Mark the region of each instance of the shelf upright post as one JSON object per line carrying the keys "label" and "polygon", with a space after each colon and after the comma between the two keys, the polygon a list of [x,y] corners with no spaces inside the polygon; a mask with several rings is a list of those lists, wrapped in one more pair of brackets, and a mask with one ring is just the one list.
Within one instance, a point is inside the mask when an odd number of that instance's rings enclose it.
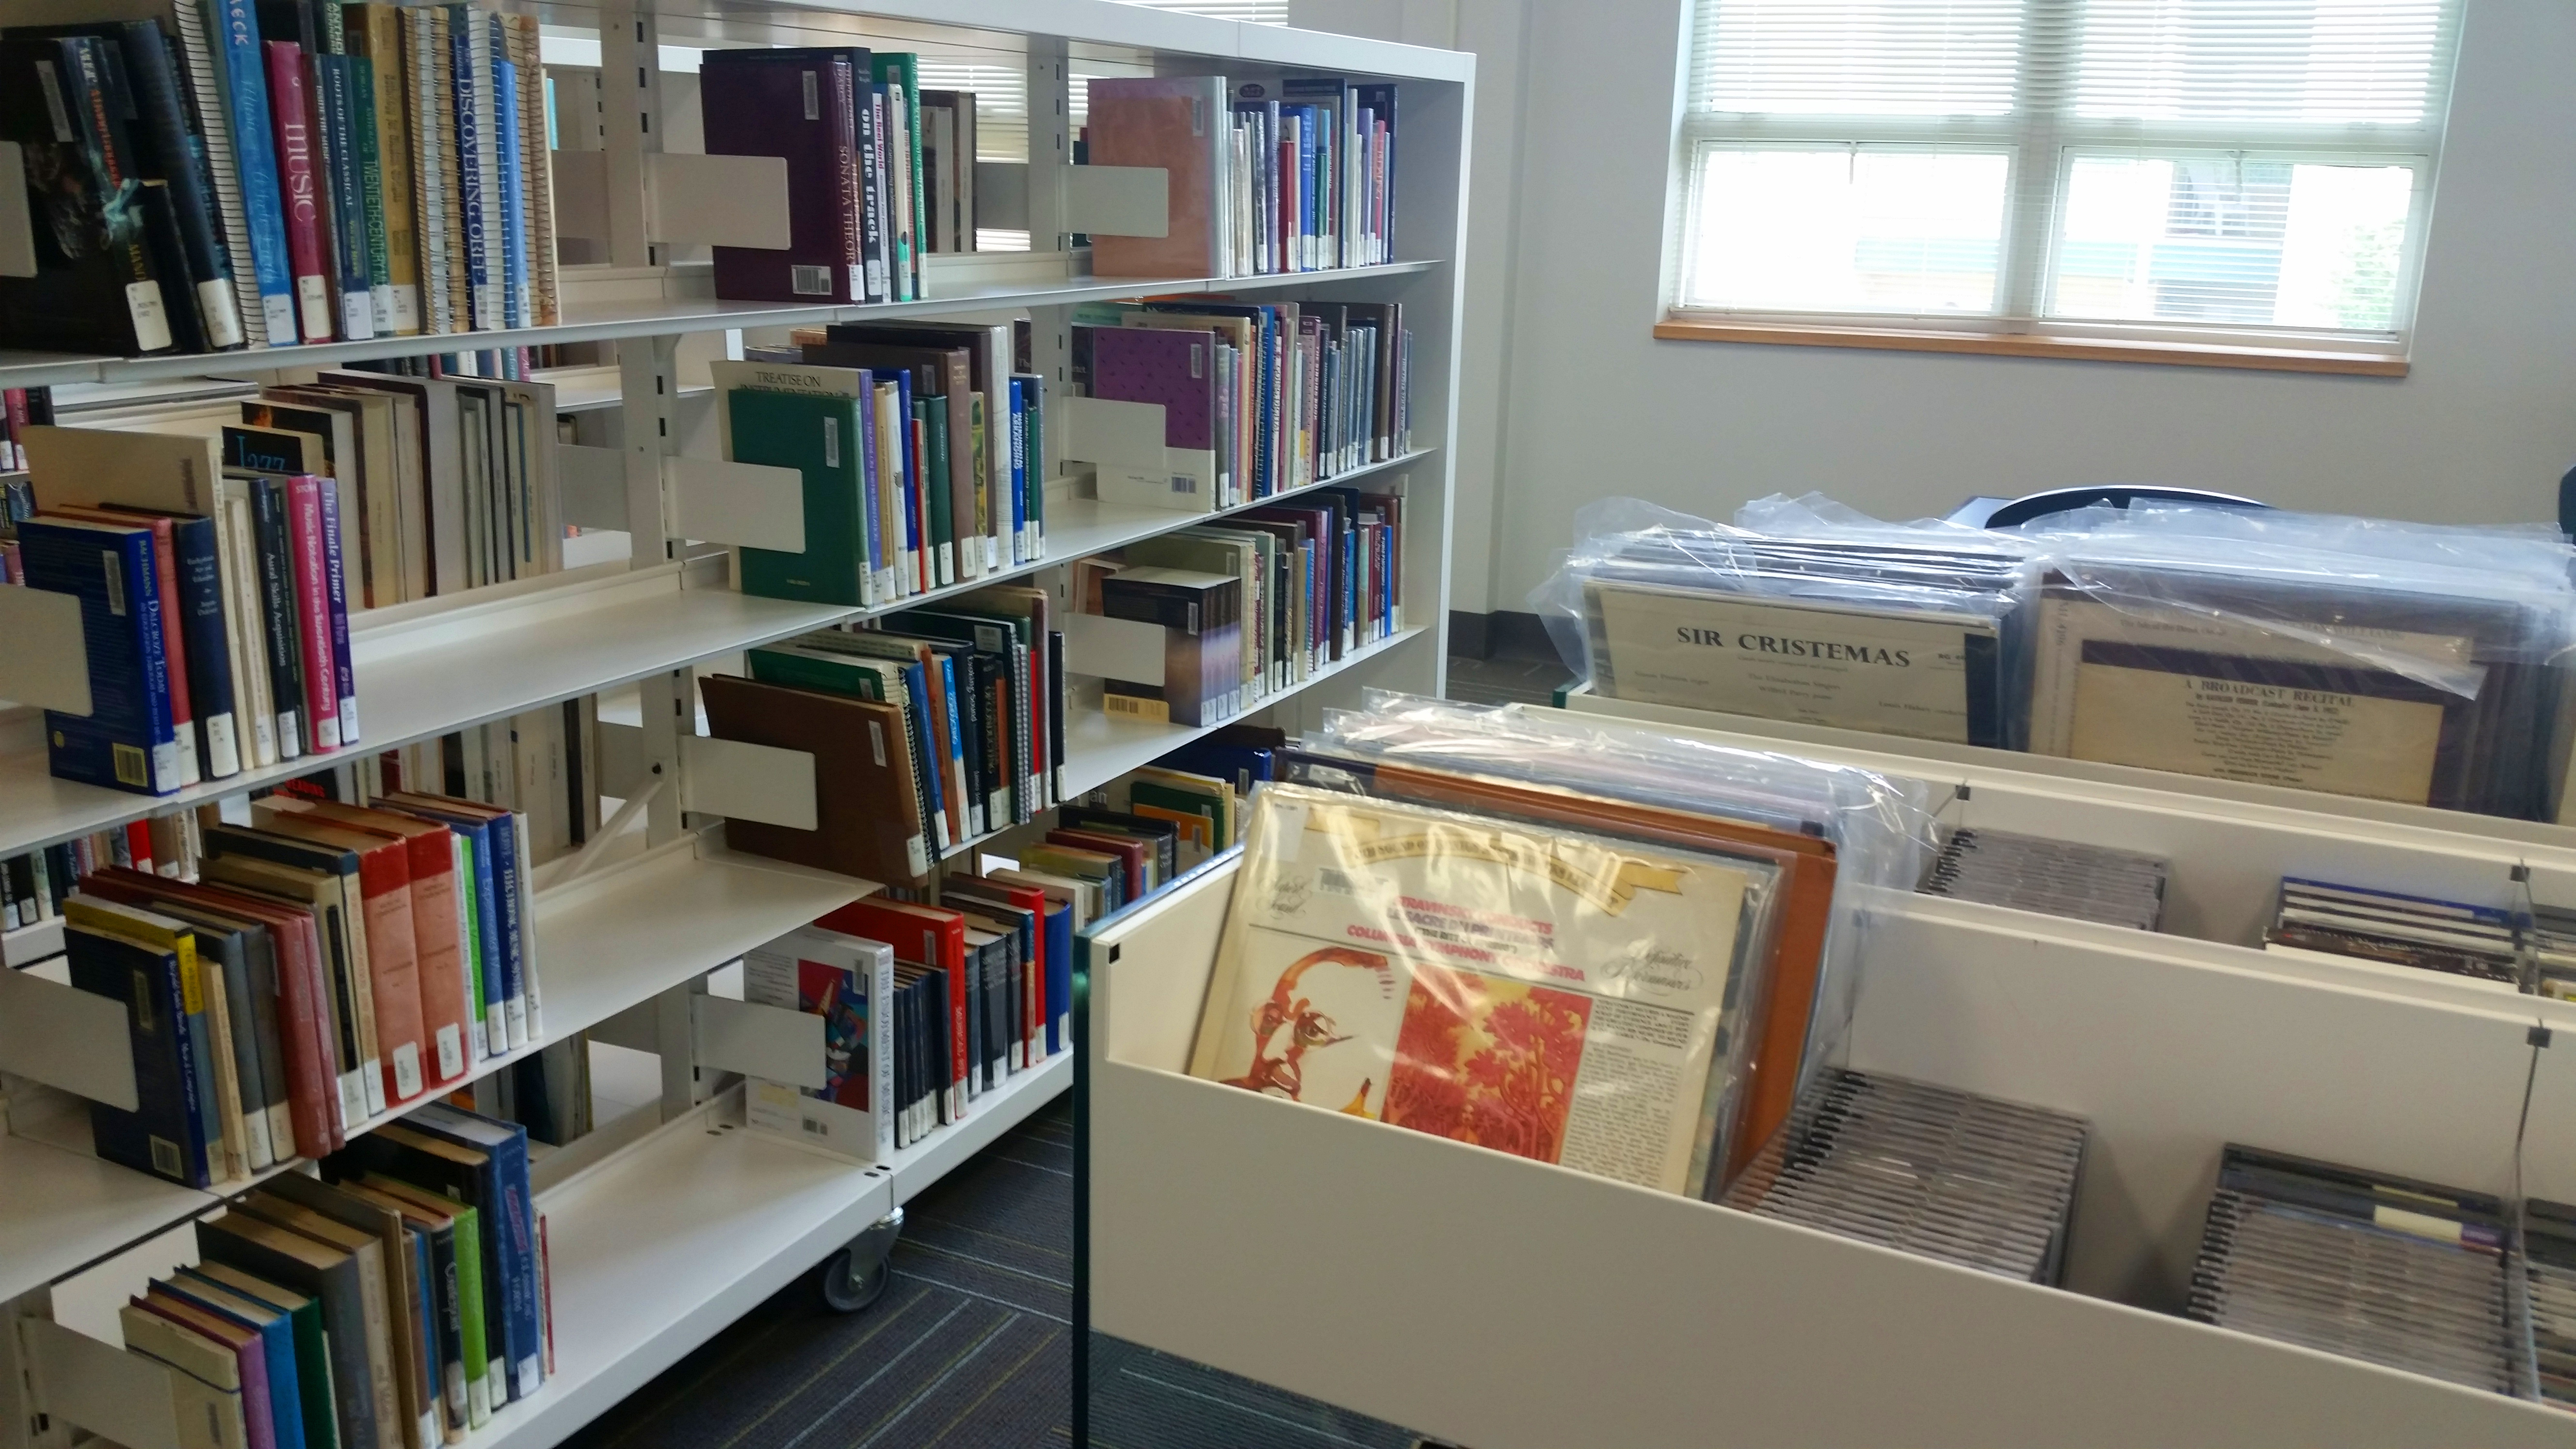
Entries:
{"label": "shelf upright post", "polygon": [[1066,171],[1072,163],[1069,46],[1063,37],[1031,34],[1026,37],[1026,66],[1028,174],[1026,192],[1031,250],[1068,252],[1071,230],[1067,220]]}
{"label": "shelf upright post", "polygon": [[651,175],[645,153],[662,150],[663,122],[658,60],[658,21],[652,13],[626,0],[611,0],[599,10],[600,72],[603,100],[603,148],[605,152],[608,261],[617,268],[641,268],[659,265],[651,233]]}

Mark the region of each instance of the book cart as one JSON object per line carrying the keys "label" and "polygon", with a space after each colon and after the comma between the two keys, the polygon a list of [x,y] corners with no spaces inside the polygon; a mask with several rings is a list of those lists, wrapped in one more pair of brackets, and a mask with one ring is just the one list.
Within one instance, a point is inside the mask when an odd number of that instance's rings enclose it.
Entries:
{"label": "book cart", "polygon": [[[2504,907],[2576,901],[2576,830],[2396,806],[1589,698],[1576,690],[1568,707],[1610,729],[1639,728],[1876,769],[1930,783],[1945,822],[2153,852],[2172,862],[2162,935],[1893,890],[1861,898],[1862,963],[1844,1001],[1821,1003],[1814,1058],[2081,1114],[2091,1123],[2062,1289],[2037,1287],[1186,1076],[1230,887],[1231,861],[1093,932],[1082,1063],[1084,1294],[1088,1328],[1476,1449],[1746,1444],[1953,1445],[2576,1444],[2576,1416],[2181,1318],[2220,1145],[2238,1141],[2514,1197],[2556,1198],[2576,1189],[2576,1005],[2436,972],[2251,949],[2290,873]],[[1094,1377],[1087,1414],[1118,1390]]]}
{"label": "book cart", "polygon": [[[706,387],[705,361],[807,326],[908,316],[1029,316],[1038,368],[1062,385],[1075,303],[1204,293],[1405,302],[1414,320],[1414,450],[1364,471],[1410,479],[1404,627],[1265,702],[1262,717],[1289,727],[1370,685],[1437,693],[1443,674],[1469,56],[1088,0],[888,0],[780,5],[659,3],[542,6],[551,79],[600,114],[595,137],[564,123],[553,165],[561,228],[604,260],[563,266],[563,324],[190,358],[0,354],[0,386],[61,386],[73,426],[82,383],[123,398],[198,376],[291,377],[356,361],[486,348],[609,343],[616,364],[560,378],[562,412],[615,415],[614,445],[558,449],[562,516],[629,536],[628,555],[513,584],[352,615],[353,652],[371,752],[602,691],[602,793],[623,804],[589,848],[545,868],[534,897],[544,1032],[472,1067],[478,1078],[575,1032],[659,1053],[660,1099],[539,1161],[533,1170],[548,1243],[555,1364],[539,1394],[500,1410],[468,1442],[533,1449],[559,1441],[814,1265],[874,1225],[1072,1084],[1069,1055],[1012,1079],[958,1123],[867,1167],[742,1130],[740,1069],[779,1066],[779,1036],[707,979],[751,949],[878,888],[874,883],[727,851],[726,816],[813,828],[813,757],[699,736],[686,713],[695,671],[767,642],[882,611],[749,598],[730,588],[726,546],[802,530],[794,488],[715,458],[712,431],[683,411]],[[978,162],[983,224],[1029,231],[1033,250],[931,256],[928,300],[880,305],[779,305],[715,300],[700,244],[763,245],[786,230],[777,175],[664,149],[665,47],[846,41],[995,66],[1026,75],[1028,163]],[[93,1157],[82,1097],[132,1103],[122,1008],[76,993],[45,967],[0,976],[0,1449],[60,1449],[95,1435],[137,1449],[181,1444],[160,1369],[115,1347],[114,1304],[183,1257],[186,1224],[284,1166],[196,1192]],[[1202,74],[1285,69],[1401,82],[1400,261],[1370,268],[1233,278],[1093,279],[1078,234],[1160,233],[1163,172],[1071,165],[1073,92],[1087,74]],[[155,798],[84,787],[47,774],[38,706],[86,696],[80,643],[24,589],[0,596],[1,856],[171,811],[233,801],[288,777],[348,766],[356,752],[279,765]],[[911,608],[1208,519],[1208,514],[1101,505],[1048,429],[1046,557],[890,605]],[[1111,718],[1071,689],[1061,793],[1073,799],[1187,742],[1205,729]],[[0,940],[13,967],[58,950],[59,921]],[[25,253],[16,184],[0,191],[0,266]],[[1009,851],[1009,829],[949,849]]]}

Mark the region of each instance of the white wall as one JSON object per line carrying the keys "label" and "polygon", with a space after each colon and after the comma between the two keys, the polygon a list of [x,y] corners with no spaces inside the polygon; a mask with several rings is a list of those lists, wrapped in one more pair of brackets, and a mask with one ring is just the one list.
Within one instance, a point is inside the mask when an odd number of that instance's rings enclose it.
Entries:
{"label": "white wall", "polygon": [[[1749,496],[1817,489],[1884,517],[1938,514],[1967,496],[2090,481],[2157,481],[2221,487],[2285,504],[2458,522],[2554,518],[2556,477],[2576,461],[2576,4],[2566,0],[2469,0],[2453,109],[2437,191],[2411,376],[2397,380],[1652,340],[1682,0],[1456,0],[1455,45],[1480,51],[1479,153],[1472,182],[1468,385],[1487,384],[1501,420],[1494,445],[1462,439],[1454,608],[1522,609],[1585,500],[1630,493],[1722,519]],[[1527,97],[1513,125],[1505,92],[1517,80]],[[1462,399],[1462,433],[1482,409]]]}

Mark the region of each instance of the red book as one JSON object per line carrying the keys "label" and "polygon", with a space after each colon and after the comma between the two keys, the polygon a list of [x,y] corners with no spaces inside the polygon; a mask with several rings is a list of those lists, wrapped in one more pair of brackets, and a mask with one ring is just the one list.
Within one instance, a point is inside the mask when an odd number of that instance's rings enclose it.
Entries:
{"label": "red book", "polygon": [[817,927],[892,945],[897,958],[946,971],[949,983],[951,1067],[947,1095],[949,1121],[962,1120],[966,1114],[966,1077],[968,1069],[968,1009],[965,965],[965,921],[962,912],[936,906],[869,896],[816,920]]}
{"label": "red book", "polygon": [[428,1066],[435,1054],[424,1027],[424,1002],[418,968],[417,934],[412,918],[409,847],[406,842],[304,817],[301,813],[271,810],[264,829],[358,854],[360,909],[364,927],[379,1065],[386,1104],[397,1104],[421,1095],[428,1087]]}
{"label": "red book", "polygon": [[288,502],[298,633],[305,664],[304,676],[310,747],[315,751],[338,749],[340,708],[320,493],[322,479],[308,474],[289,479]]}
{"label": "red book", "polygon": [[146,875],[156,874],[149,820],[131,822],[124,827],[130,863],[134,869]]}
{"label": "red book", "polygon": [[274,821],[296,814],[407,843],[412,922],[422,1013],[422,1030],[429,1050],[421,1071],[432,1088],[463,1078],[476,1056],[473,995],[465,976],[471,956],[463,949],[453,833],[446,826],[388,812],[334,803],[272,799]]}
{"label": "red book", "polygon": [[1127,901],[1141,899],[1146,890],[1145,878],[1146,862],[1151,846],[1143,840],[1116,834],[1059,828],[1048,832],[1046,842],[1116,856],[1122,863]]}
{"label": "red book", "polygon": [[289,41],[264,42],[284,220],[302,335],[306,341],[327,342],[335,337],[324,245],[310,102],[300,48]]}
{"label": "red book", "polygon": [[24,471],[26,467],[26,441],[31,422],[25,388],[13,388],[0,395],[5,398],[6,428],[10,442],[10,457],[5,467],[10,471]]}
{"label": "red book", "polygon": [[319,975],[318,938],[312,933],[311,913],[274,898],[213,886],[169,881],[120,867],[107,867],[83,877],[82,888],[109,900],[145,906],[158,899],[185,901],[225,915],[256,922],[267,928],[276,961],[279,990],[278,1026],[284,1051],[295,1154],[319,1158],[344,1145],[336,1108],[339,1098],[336,1048],[328,1028]]}
{"label": "red book", "polygon": [[1023,970],[1023,992],[1015,1007],[1021,1016],[1022,1054],[1013,1066],[1023,1069],[1038,1064],[1046,1055],[1046,1023],[1057,1012],[1048,999],[1049,966],[1046,918],[1052,906],[1045,888],[979,877],[952,878],[945,889],[954,887],[969,900],[979,895],[1003,900],[1013,906],[1034,913],[1037,928],[1032,932],[1032,953]]}

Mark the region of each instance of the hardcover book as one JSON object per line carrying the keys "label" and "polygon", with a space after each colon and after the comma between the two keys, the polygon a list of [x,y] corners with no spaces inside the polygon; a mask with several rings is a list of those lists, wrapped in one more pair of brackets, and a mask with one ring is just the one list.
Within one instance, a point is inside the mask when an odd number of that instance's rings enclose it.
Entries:
{"label": "hardcover book", "polygon": [[853,76],[848,60],[799,51],[801,58],[782,60],[774,50],[711,50],[701,75],[708,155],[780,157],[786,164],[790,244],[784,250],[723,246],[713,248],[717,296],[750,300],[864,302],[868,282],[859,262],[859,128],[852,108],[865,74]]}
{"label": "hardcover book", "polygon": [[1167,233],[1161,237],[1093,236],[1093,273],[1106,277],[1215,277],[1229,273],[1230,247],[1227,195],[1230,149],[1227,87],[1223,76],[1090,79],[1087,160],[1092,165],[1164,169],[1168,176]]}

